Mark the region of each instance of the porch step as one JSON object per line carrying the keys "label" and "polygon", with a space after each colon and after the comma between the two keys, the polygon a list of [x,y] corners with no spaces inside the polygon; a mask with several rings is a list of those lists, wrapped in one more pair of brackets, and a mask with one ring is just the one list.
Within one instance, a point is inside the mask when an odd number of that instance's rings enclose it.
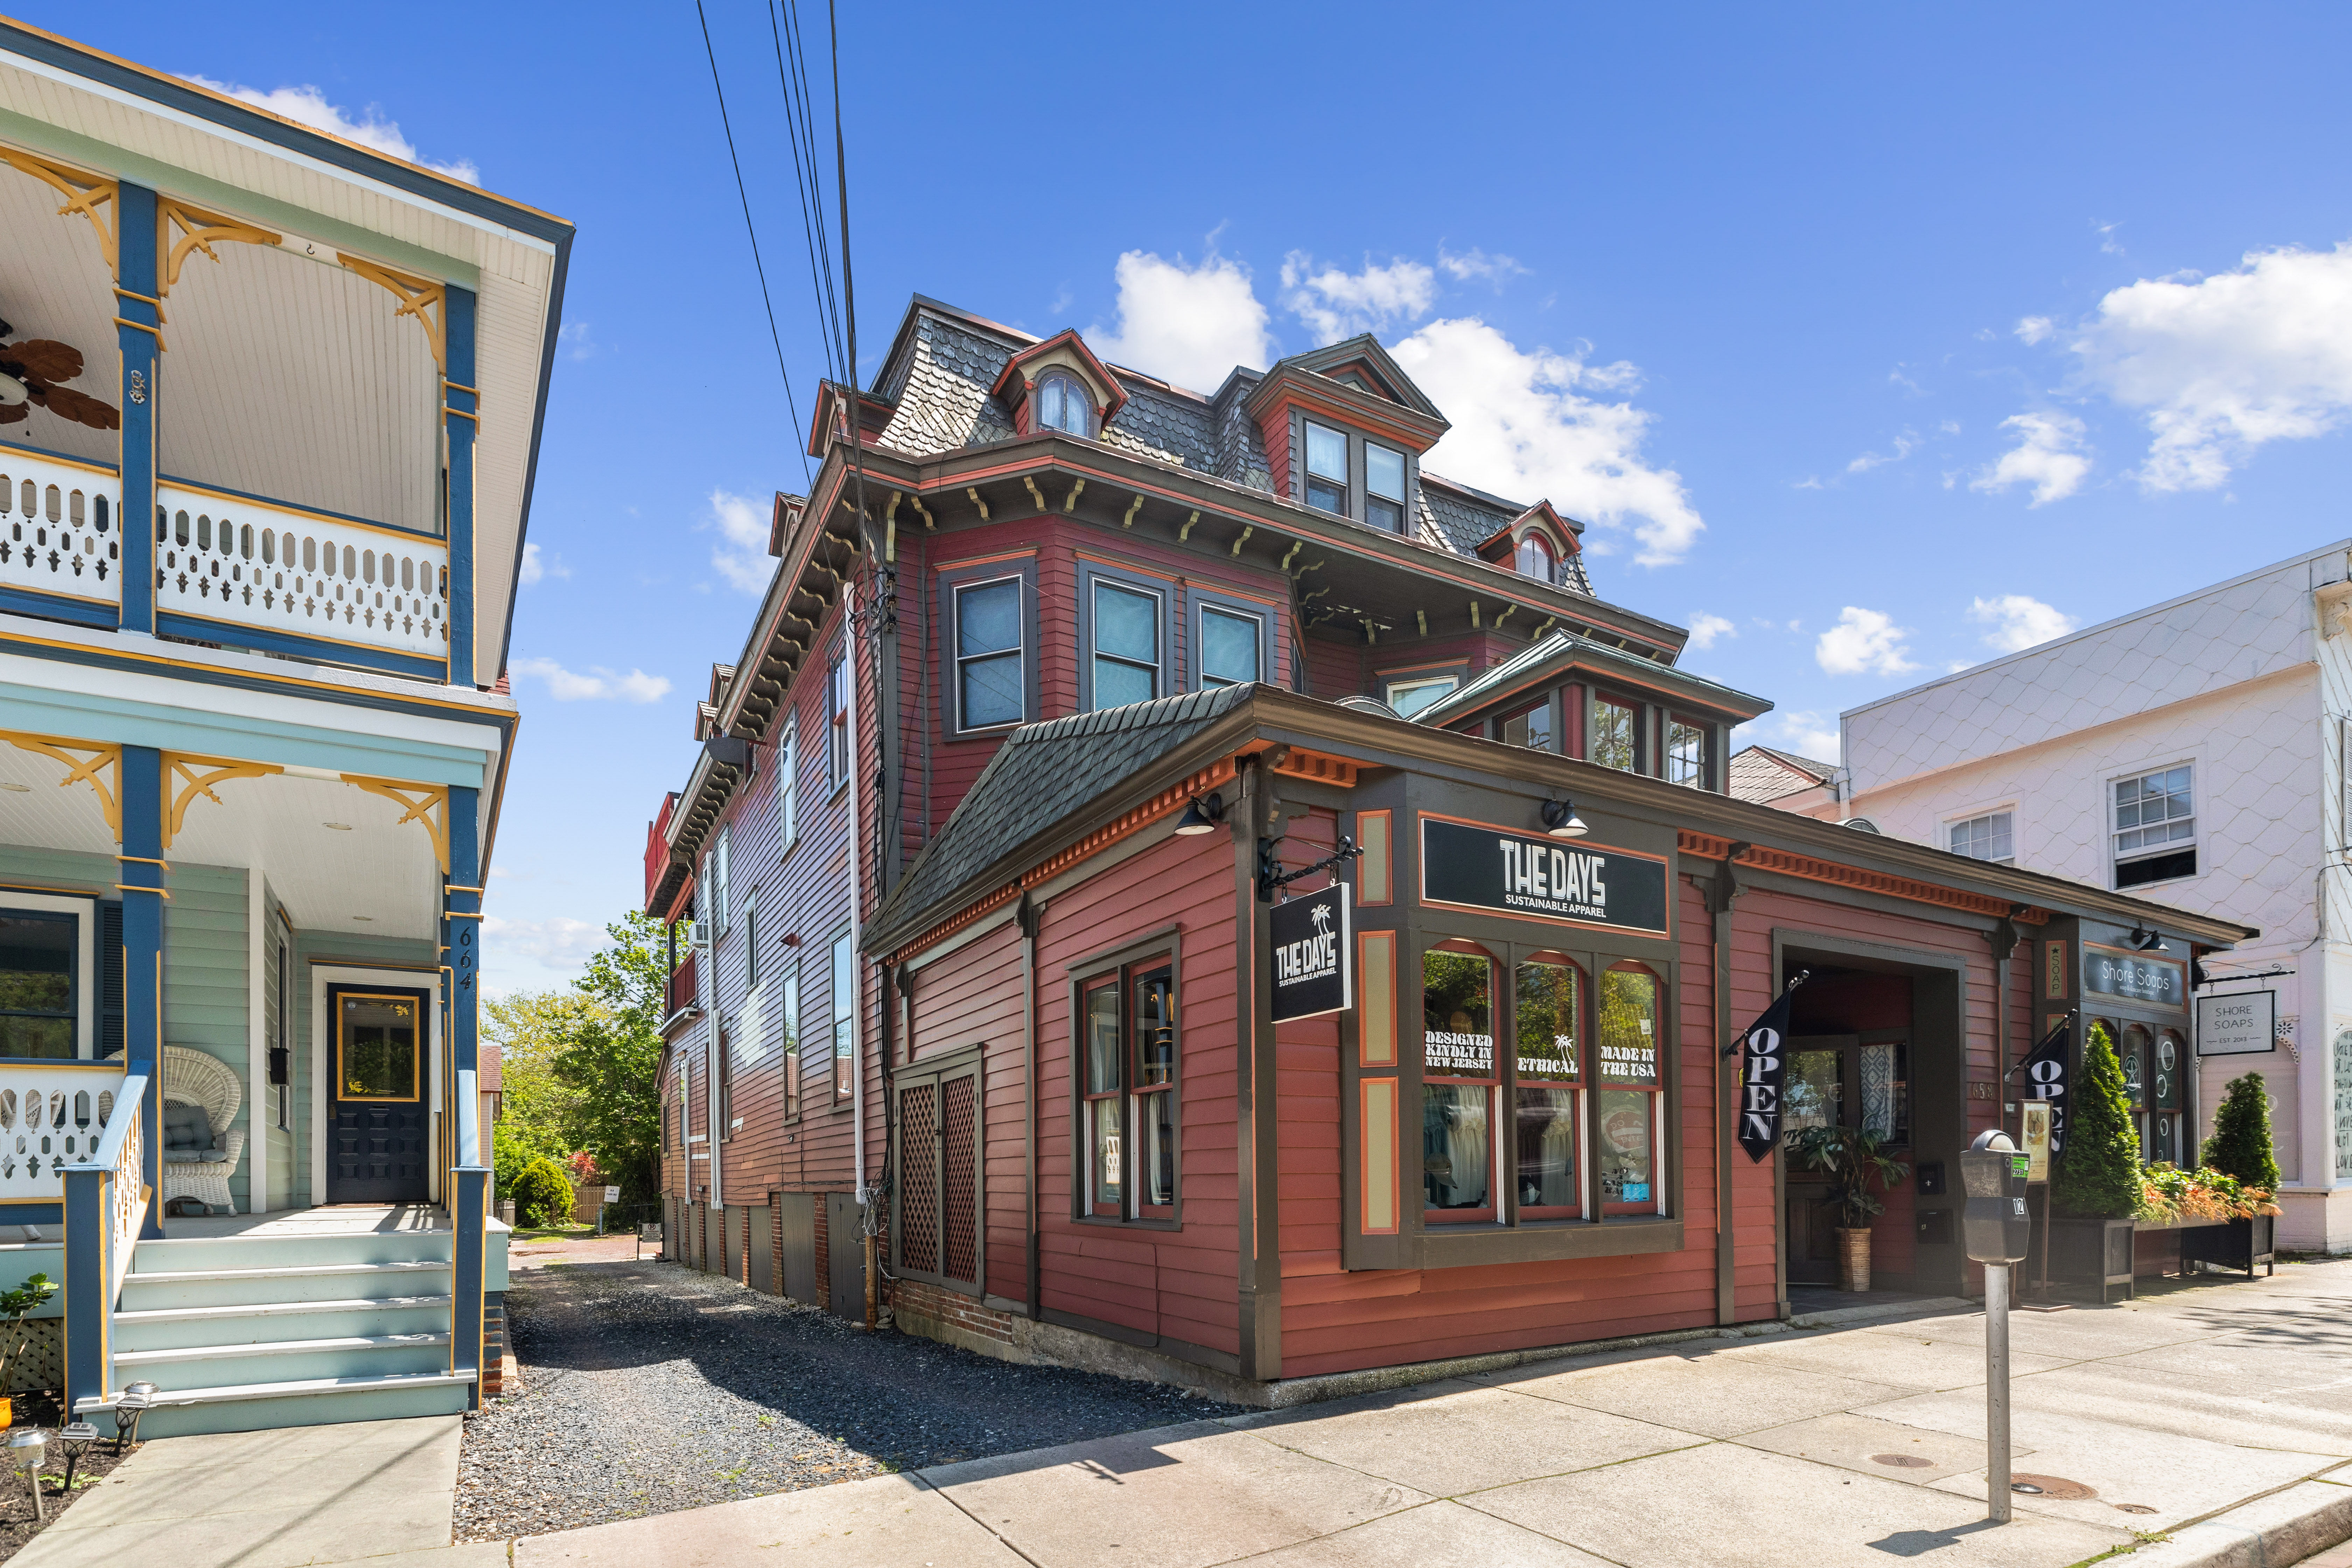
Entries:
{"label": "porch step", "polygon": [[303,1295],[315,1287],[323,1287],[344,1298],[370,1290],[379,1281],[397,1294],[411,1291],[419,1278],[446,1279],[453,1266],[446,1260],[426,1259],[404,1261],[353,1262],[273,1267],[131,1271],[124,1279],[120,1306],[128,1310],[262,1304]]}
{"label": "porch step", "polygon": [[338,1336],[253,1342],[229,1342],[116,1352],[114,1359],[119,1381],[151,1381],[173,1393],[224,1386],[448,1372],[451,1335],[447,1331],[422,1331],[409,1333]]}
{"label": "porch step", "polygon": [[454,1236],[449,1231],[398,1230],[350,1232],[321,1230],[209,1237],[159,1237],[141,1240],[133,1255],[131,1277],[151,1273],[205,1272],[278,1267],[293,1258],[305,1266],[383,1262],[447,1261],[453,1257]]}
{"label": "porch step", "polygon": [[449,1331],[454,1298],[446,1294],[373,1298],[351,1298],[119,1310],[114,1317],[116,1352],[173,1350],[237,1342],[281,1342],[289,1338],[366,1338]]}
{"label": "porch step", "polygon": [[[163,1392],[141,1421],[141,1439],[209,1432],[237,1431],[463,1412],[467,1405],[475,1374],[442,1372],[299,1379]],[[76,1415],[110,1415],[114,1395],[77,1401]]]}

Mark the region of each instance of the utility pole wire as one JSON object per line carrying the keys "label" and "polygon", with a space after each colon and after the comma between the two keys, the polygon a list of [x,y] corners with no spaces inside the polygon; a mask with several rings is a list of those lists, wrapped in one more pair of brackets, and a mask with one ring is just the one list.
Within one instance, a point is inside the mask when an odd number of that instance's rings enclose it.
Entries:
{"label": "utility pole wire", "polygon": [[[769,0],[772,30],[794,164],[796,195],[802,206],[813,289],[829,370],[836,382],[843,380],[841,363],[844,354],[840,313],[833,286],[832,267],[814,134],[803,39],[795,0]],[[789,67],[781,37],[788,31],[793,37]]]}
{"label": "utility pole wire", "polygon": [[[702,0],[696,0],[698,16],[713,79],[715,91],[742,208],[780,374],[786,393],[789,410],[796,431],[800,428],[796,405],[776,322],[747,193],[734,141]],[[805,489],[812,485],[804,448],[802,453]]]}

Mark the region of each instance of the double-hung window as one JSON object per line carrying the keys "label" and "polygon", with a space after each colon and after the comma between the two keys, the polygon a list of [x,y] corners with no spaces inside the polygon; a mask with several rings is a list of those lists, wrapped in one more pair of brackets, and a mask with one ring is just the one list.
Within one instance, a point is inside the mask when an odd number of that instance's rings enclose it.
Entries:
{"label": "double-hung window", "polygon": [[1396,533],[1405,532],[1406,463],[1403,452],[1367,441],[1365,445],[1367,505],[1365,521],[1373,526]]}
{"label": "double-hung window", "polygon": [[1341,431],[1308,421],[1304,423],[1305,439],[1306,498],[1307,505],[1342,516],[1349,515],[1349,472],[1348,435]]}
{"label": "double-hung window", "polygon": [[1160,696],[1162,599],[1156,593],[1097,577],[1091,581],[1089,665],[1092,709],[1102,710],[1150,700]]}
{"label": "double-hung window", "polygon": [[789,1120],[798,1116],[800,1110],[801,1082],[799,996],[800,993],[798,963],[794,963],[786,969],[781,986],[782,1034],[782,1037],[784,1117]]}
{"label": "double-hung window", "polygon": [[2116,781],[2112,784],[2115,885],[2119,889],[2198,874],[2191,766],[2184,764]]}
{"label": "double-hung window", "polygon": [[1080,437],[1090,437],[1096,410],[1092,397],[1076,377],[1066,372],[1049,372],[1035,384],[1034,428],[1056,430]]}
{"label": "double-hung window", "polygon": [[832,1098],[836,1105],[849,1102],[853,1093],[853,1070],[856,1039],[858,972],[851,933],[845,931],[837,939],[832,950],[833,1068]]}
{"label": "double-hung window", "polygon": [[1629,772],[1639,771],[1639,708],[1598,696],[1591,703],[1591,748],[1589,759],[1599,764]]}
{"label": "double-hung window", "polygon": [[1462,682],[1459,675],[1448,675],[1406,678],[1388,681],[1384,686],[1385,701],[1400,717],[1410,718],[1454,691]]}
{"label": "double-hung window", "polygon": [[1979,816],[1948,825],[1948,849],[1955,854],[2000,864],[2013,864],[2013,814],[2006,810]]}
{"label": "double-hung window", "polygon": [[848,782],[851,763],[849,753],[849,708],[847,648],[833,657],[827,670],[826,700],[828,741],[828,789],[836,792]]}
{"label": "double-hung window", "polygon": [[1255,682],[1264,679],[1262,668],[1265,625],[1262,616],[1203,602],[1199,607],[1198,644],[1199,686],[1205,688]]}
{"label": "double-hung window", "polygon": [[718,1139],[722,1142],[731,1138],[734,1123],[732,1100],[734,1045],[733,1032],[723,1026],[718,1032],[717,1051]]}
{"label": "double-hung window", "polygon": [[1169,1219],[1174,1217],[1178,1162],[1178,1104],[1176,1094],[1180,1048],[1172,955],[1163,952],[1103,973],[1082,983],[1083,1078],[1080,1086],[1081,1138],[1087,1160],[1080,1197],[1082,1215],[1112,1219]]}
{"label": "double-hung window", "polygon": [[729,895],[730,858],[730,833],[727,827],[722,826],[706,860],[706,868],[710,892],[709,918],[713,939],[725,935],[730,926],[730,902]]}
{"label": "double-hung window", "polygon": [[1016,576],[958,586],[952,590],[954,606],[957,725],[962,731],[1021,723],[1024,716],[1025,676],[1023,651],[1022,578]]}
{"label": "double-hung window", "polygon": [[756,889],[747,896],[743,910],[745,941],[745,983],[747,992],[755,991],[760,984],[761,974],[758,917],[758,895]]}
{"label": "double-hung window", "polygon": [[782,849],[789,851],[796,842],[798,805],[797,710],[788,705],[784,713],[783,732],[778,746],[779,836]]}
{"label": "double-hung window", "polygon": [[1665,779],[1671,784],[1699,789],[1706,788],[1706,731],[1705,727],[1678,718],[1669,717],[1665,726]]}

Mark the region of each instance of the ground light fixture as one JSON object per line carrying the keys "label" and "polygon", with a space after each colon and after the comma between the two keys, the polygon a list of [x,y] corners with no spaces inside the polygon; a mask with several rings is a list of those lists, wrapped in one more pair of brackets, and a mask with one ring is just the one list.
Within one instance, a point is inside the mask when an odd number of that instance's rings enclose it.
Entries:
{"label": "ground light fixture", "polygon": [[76,1466],[101,1436],[94,1425],[86,1420],[78,1419],[61,1428],[58,1435],[66,1455],[66,1467],[63,1489],[63,1495],[70,1497]]}
{"label": "ground light fixture", "polygon": [[1541,819],[1548,835],[1557,838],[1569,839],[1583,837],[1589,830],[1587,826],[1576,813],[1571,800],[1546,800],[1541,808]]}
{"label": "ground light fixture", "polygon": [[47,1434],[35,1426],[12,1430],[6,1438],[6,1449],[10,1462],[26,1472],[31,1487],[37,1521],[46,1522],[45,1504],[41,1486],[41,1468],[47,1441]]}
{"label": "ground light fixture", "polygon": [[1221,795],[1213,793],[1204,799],[1196,795],[1188,799],[1185,810],[1173,831],[1180,836],[1200,836],[1213,832],[1223,817],[1225,808]]}
{"label": "ground light fixture", "polygon": [[117,1454],[138,1441],[137,1431],[141,1416],[152,1405],[154,1395],[162,1392],[158,1384],[144,1381],[129,1384],[114,1405],[117,1432]]}

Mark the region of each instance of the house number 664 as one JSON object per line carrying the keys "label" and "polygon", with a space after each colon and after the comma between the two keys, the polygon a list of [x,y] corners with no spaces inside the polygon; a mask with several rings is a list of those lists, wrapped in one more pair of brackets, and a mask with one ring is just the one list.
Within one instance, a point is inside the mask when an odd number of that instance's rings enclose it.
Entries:
{"label": "house number 664", "polygon": [[131,373],[130,381],[129,399],[135,404],[143,404],[147,399],[145,376],[143,371],[134,370]]}

